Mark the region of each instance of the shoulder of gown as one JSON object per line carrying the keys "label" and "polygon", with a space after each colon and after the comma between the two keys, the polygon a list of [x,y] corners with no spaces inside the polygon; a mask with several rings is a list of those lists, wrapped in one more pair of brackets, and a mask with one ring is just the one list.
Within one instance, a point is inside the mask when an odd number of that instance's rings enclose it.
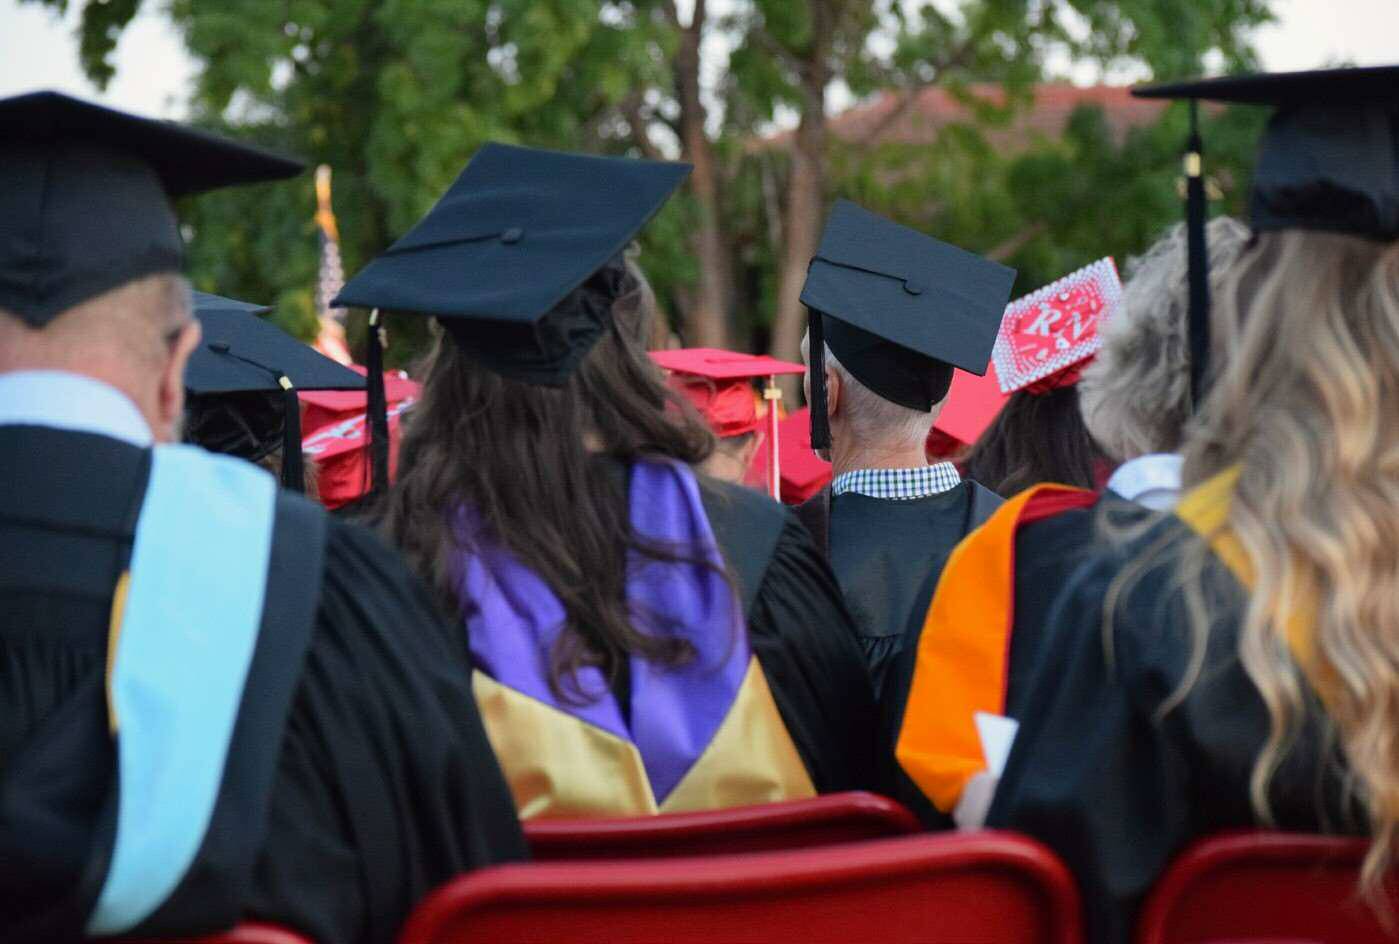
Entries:
{"label": "shoulder of gown", "polygon": [[[1113,942],[1130,939],[1140,901],[1173,857],[1193,839],[1222,829],[1255,825],[1249,798],[1249,778],[1270,726],[1267,708],[1238,660],[1238,622],[1247,596],[1225,568],[1211,557],[1206,558],[1205,605],[1212,618],[1200,672],[1186,688],[1194,649],[1175,573],[1177,554],[1193,539],[1178,520],[1165,516],[1140,534],[1115,546],[1099,544],[1072,574],[1046,616],[1038,664],[1023,698],[1019,732],[987,821],[988,825],[1022,831],[1045,842],[1063,858],[1081,884],[1090,941]],[[1322,715],[1315,710],[1273,781],[1270,795],[1279,824],[1311,830],[1355,819],[1340,803],[1340,766],[1334,753],[1323,748]]]}
{"label": "shoulder of gown", "polygon": [[321,595],[304,670],[289,717],[269,814],[268,839],[257,866],[249,916],[291,923],[318,940],[391,942],[409,910],[422,896],[457,873],[497,861],[527,856],[511,797],[485,735],[472,693],[469,656],[464,635],[439,615],[426,590],[396,554],[374,534],[358,524],[329,519]]}

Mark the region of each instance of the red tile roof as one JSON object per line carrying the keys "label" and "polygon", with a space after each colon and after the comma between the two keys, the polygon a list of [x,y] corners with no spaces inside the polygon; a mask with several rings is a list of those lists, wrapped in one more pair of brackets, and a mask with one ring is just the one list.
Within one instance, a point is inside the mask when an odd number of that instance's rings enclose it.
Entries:
{"label": "red tile roof", "polygon": [[[1115,140],[1120,142],[1130,128],[1154,123],[1168,104],[1164,101],[1132,98],[1128,87],[1103,85],[1083,87],[1059,83],[1038,85],[1033,89],[1034,104],[1018,109],[1008,124],[985,129],[988,141],[995,147],[1024,146],[1034,135],[1055,138],[1061,135],[1073,110],[1081,105],[1099,105]],[[919,144],[932,142],[942,127],[950,123],[968,121],[973,117],[968,107],[942,87],[932,86],[917,91],[912,102],[905,103],[907,93],[888,89],[829,119],[828,128],[835,139],[851,142],[864,141],[877,134],[878,141]],[[977,97],[998,105],[1005,101],[1004,92],[998,84],[977,84],[968,90]],[[792,132],[784,132],[766,139],[760,146],[786,145]]]}

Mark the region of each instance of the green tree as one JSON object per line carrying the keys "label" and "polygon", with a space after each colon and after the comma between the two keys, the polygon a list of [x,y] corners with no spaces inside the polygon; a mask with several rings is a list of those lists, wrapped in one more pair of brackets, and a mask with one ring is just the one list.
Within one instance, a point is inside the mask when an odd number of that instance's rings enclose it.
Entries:
{"label": "green tree", "polygon": [[[1183,118],[1178,111],[1116,143],[1090,111],[1076,117],[1061,139],[1039,141],[1010,155],[989,144],[986,132],[1010,121],[1056,64],[1089,61],[1166,78],[1198,73],[1209,55],[1231,70],[1253,66],[1247,31],[1268,18],[1267,0],[963,0],[918,4],[902,0],[427,0],[168,0],[168,12],[200,67],[191,102],[194,120],[335,167],[344,266],[351,273],[414,223],[453,179],[474,149],[488,139],[603,153],[680,157],[696,165],[688,186],[644,234],[645,266],[686,342],[768,348],[778,356],[795,357],[805,318],[797,297],[829,201],[837,192],[973,250],[990,253],[1021,267],[1020,292],[1102,254],[1135,252],[1179,213],[1173,194]],[[211,194],[182,208],[191,232],[192,275],[201,288],[277,302],[279,320],[304,334],[312,330],[316,258],[311,181]],[[893,88],[899,98],[885,120],[895,122],[927,86],[943,85],[970,105],[970,120],[942,130],[933,146],[888,145],[875,127],[863,142],[834,141],[828,129],[829,94],[842,84],[858,95]],[[80,45],[84,67],[98,84],[111,78],[110,51],[141,0],[84,0]],[[420,345],[422,324],[394,322],[391,358],[402,361]],[[1235,200],[1247,157],[1221,168],[1222,190]],[[995,82],[1008,93],[993,102],[976,95],[974,83]],[[795,124],[780,147],[766,143],[779,119]],[[64,8],[69,0],[28,0]],[[1240,122],[1220,116],[1225,132]]]}

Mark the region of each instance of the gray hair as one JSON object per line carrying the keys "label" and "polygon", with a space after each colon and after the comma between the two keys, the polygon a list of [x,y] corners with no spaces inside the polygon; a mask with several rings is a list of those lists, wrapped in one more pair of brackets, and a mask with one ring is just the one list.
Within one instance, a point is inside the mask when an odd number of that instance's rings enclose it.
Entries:
{"label": "gray hair", "polygon": [[[1085,425],[1098,444],[1113,460],[1122,461],[1150,453],[1179,451],[1185,427],[1191,415],[1186,232],[1183,224],[1177,224],[1143,255],[1128,262],[1122,307],[1117,317],[1104,326],[1102,346],[1093,362],[1085,369],[1078,385],[1081,411]],[[1211,284],[1217,283],[1234,263],[1251,237],[1247,227],[1230,217],[1218,217],[1207,228]]]}
{"label": "gray hair", "polygon": [[[908,448],[921,445],[926,442],[937,412],[926,412],[906,407],[888,400],[873,392],[843,366],[827,345],[824,352],[825,362],[839,378],[841,386],[841,409],[846,415],[849,428],[862,445],[895,448]],[[809,335],[804,335],[801,347],[803,360],[809,364]]]}

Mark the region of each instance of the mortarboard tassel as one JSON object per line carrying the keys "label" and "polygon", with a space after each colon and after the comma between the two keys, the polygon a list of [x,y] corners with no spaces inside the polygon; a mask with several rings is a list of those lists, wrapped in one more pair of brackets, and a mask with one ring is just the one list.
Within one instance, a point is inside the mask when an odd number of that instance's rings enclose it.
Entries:
{"label": "mortarboard tassel", "polygon": [[1202,161],[1202,144],[1198,127],[1198,103],[1193,98],[1190,102],[1190,136],[1184,160],[1186,183],[1186,214],[1189,294],[1189,327],[1191,370],[1191,397],[1193,408],[1198,411],[1205,395],[1210,341],[1209,315],[1210,305],[1206,235],[1207,206]]}
{"label": "mortarboard tassel", "polygon": [[829,449],[831,445],[824,357],[825,348],[823,318],[820,312],[811,309],[809,320],[809,337],[808,341],[810,390],[811,394],[810,413],[811,443],[813,450]]}
{"label": "mortarboard tassel", "polygon": [[386,396],[383,377],[383,341],[380,310],[376,308],[370,312],[368,331],[366,363],[367,371],[367,420],[370,435],[369,440],[371,479],[368,494],[376,499],[387,490],[389,475],[389,439]]}
{"label": "mortarboard tassel", "polygon": [[278,371],[277,381],[283,391],[283,426],[282,473],[281,478],[283,487],[298,493],[304,493],[305,487],[304,457],[302,450],[302,433],[299,398],[291,381],[285,374]]}

